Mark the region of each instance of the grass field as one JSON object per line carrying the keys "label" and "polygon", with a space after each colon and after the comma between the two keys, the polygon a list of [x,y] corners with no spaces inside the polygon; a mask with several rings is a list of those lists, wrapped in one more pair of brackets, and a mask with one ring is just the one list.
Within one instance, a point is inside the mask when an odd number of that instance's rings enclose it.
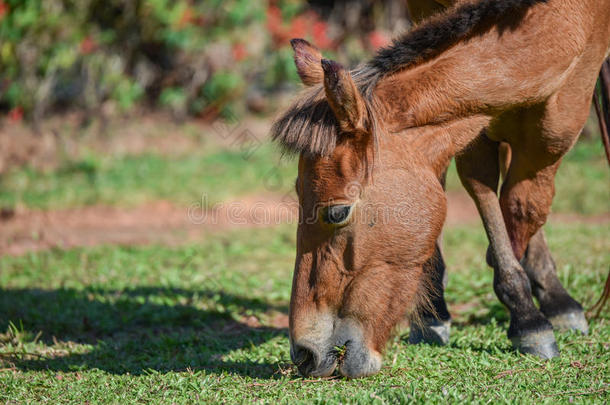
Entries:
{"label": "grass field", "polygon": [[77,207],[92,204],[131,206],[159,199],[170,200],[184,205],[201,200],[203,194],[207,196],[210,203],[220,202],[230,198],[258,191],[291,191],[294,185],[295,167],[289,160],[282,159],[275,146],[266,142],[252,152],[229,149],[213,149],[205,153],[195,153],[178,156],[167,156],[149,153],[117,157],[93,155],[64,161],[60,167],[51,171],[38,171],[27,167],[15,170],[0,178],[0,206],[13,206],[20,205],[33,208],[50,209]]}
{"label": "grass field", "polygon": [[[449,347],[408,346],[405,331],[390,343],[380,375],[362,380],[310,380],[299,378],[290,363],[286,325],[281,315],[287,313],[294,243],[293,228],[286,227],[232,232],[198,245],[170,249],[163,247],[105,247],[46,252],[0,259],[0,309],[3,314],[0,356],[4,368],[0,373],[0,400],[20,403],[28,401],[77,402],[93,398],[97,402],[144,402],[160,400],[178,403],[195,401],[248,402],[255,400],[289,403],[392,402],[398,400],[507,402],[562,401],[603,402],[610,398],[610,322],[607,317],[593,322],[590,337],[570,333],[558,334],[562,357],[546,363],[514,352],[505,336],[507,315],[491,291],[492,275],[482,259],[486,243],[478,226],[449,229],[446,236],[446,254],[451,273],[447,294],[455,324]],[[548,228],[549,243],[556,254],[560,277],[569,290],[588,307],[599,296],[610,259],[608,244],[610,233],[607,226],[558,225]]]}
{"label": "grass field", "polygon": [[[447,297],[454,324],[449,346],[407,345],[408,330],[401,330],[389,344],[380,374],[362,380],[300,378],[290,362],[287,332],[287,317],[295,243],[295,227],[283,225],[266,228],[225,231],[207,235],[201,243],[178,246],[100,246],[65,250],[57,249],[0,258],[0,401],[11,403],[41,402],[62,403],[185,403],[198,402],[349,403],[442,402],[515,403],[607,403],[610,399],[610,321],[607,311],[592,323],[589,336],[567,333],[556,334],[563,357],[546,362],[513,352],[506,337],[507,313],[492,292],[492,273],[483,260],[487,242],[480,225],[460,225],[445,231],[445,253],[450,275]],[[201,193],[213,194],[218,201],[252,193],[291,189],[294,175],[294,162],[284,162],[275,170],[278,154],[267,144],[246,160],[239,151],[218,149],[176,157],[151,154],[66,161],[57,171],[16,170],[0,178],[0,206],[21,206],[43,209],[99,204],[127,206],[162,198],[185,204],[200,198]],[[610,227],[607,222],[595,223],[551,222],[546,232],[564,286],[588,308],[600,295],[610,262]],[[610,178],[599,143],[580,143],[568,156],[558,178],[555,211],[585,215],[609,212]],[[449,189],[458,188],[455,172],[450,173]],[[264,177],[275,169],[273,183]]]}
{"label": "grass field", "polygon": [[[296,161],[281,156],[276,146],[265,142],[251,150],[230,149],[207,146],[200,151],[178,156],[167,156],[150,153],[121,156],[88,155],[66,160],[56,170],[44,172],[26,167],[14,170],[0,177],[0,207],[22,206],[45,209],[77,207],[92,204],[131,206],[157,199],[166,199],[182,204],[188,204],[199,201],[204,194],[213,203],[255,192],[291,193],[293,189],[296,172]],[[610,211],[610,175],[601,142],[597,138],[592,142],[580,142],[566,156],[556,179],[557,192],[553,207],[553,211],[587,214],[598,214]],[[448,174],[447,187],[449,191],[462,190],[453,163]]]}

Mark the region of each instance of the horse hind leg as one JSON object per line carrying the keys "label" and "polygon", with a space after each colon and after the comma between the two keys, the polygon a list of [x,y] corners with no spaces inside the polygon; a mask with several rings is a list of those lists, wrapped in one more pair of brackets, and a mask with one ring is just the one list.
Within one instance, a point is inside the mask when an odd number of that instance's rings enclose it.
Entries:
{"label": "horse hind leg", "polygon": [[588,334],[588,326],[582,306],[568,294],[557,277],[556,266],[547,245],[543,230],[541,228],[530,240],[524,256],[521,262],[530,280],[533,293],[539,303],[541,311],[550,322],[556,330],[578,330],[584,334]]}

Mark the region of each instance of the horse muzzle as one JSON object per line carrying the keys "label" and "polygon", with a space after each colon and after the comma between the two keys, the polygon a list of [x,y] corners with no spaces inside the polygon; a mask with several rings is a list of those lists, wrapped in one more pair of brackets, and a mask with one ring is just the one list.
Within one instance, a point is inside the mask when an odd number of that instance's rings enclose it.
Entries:
{"label": "horse muzzle", "polygon": [[339,367],[339,372],[344,376],[350,378],[358,378],[368,376],[378,372],[382,363],[380,353],[368,347],[365,341],[361,326],[356,321],[346,318],[339,318],[332,323],[332,328],[324,327],[329,325],[317,325],[328,332],[322,333],[314,327],[309,329],[312,333],[299,337],[291,338],[291,359],[298,369],[300,374],[304,376],[324,377],[329,376]]}

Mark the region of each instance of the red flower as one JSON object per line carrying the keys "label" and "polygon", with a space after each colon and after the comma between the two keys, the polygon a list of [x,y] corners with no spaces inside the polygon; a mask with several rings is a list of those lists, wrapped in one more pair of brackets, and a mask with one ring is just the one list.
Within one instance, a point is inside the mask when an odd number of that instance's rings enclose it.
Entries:
{"label": "red flower", "polygon": [[9,11],[9,5],[3,1],[1,0],[0,1],[0,19],[2,19]]}
{"label": "red flower", "polygon": [[22,121],[23,117],[23,108],[19,106],[13,108],[8,112],[8,116],[9,120],[15,123]]}
{"label": "red flower", "polygon": [[277,6],[272,5],[267,8],[267,28],[271,35],[273,42],[276,47],[280,47],[288,43],[291,38],[302,38],[311,37],[316,45],[323,48],[329,48],[333,47],[333,41],[327,36],[328,27],[327,23],[319,19],[318,15],[314,12],[306,12],[293,18],[290,22],[285,24],[282,18],[281,11]]}
{"label": "red flower", "polygon": [[282,18],[281,14],[281,10],[276,6],[269,6],[266,13],[267,19],[267,27],[270,32],[275,33],[281,30]]}
{"label": "red flower", "polygon": [[307,30],[307,18],[304,16],[296,16],[292,21],[287,37],[292,38],[301,38],[306,36]]}
{"label": "red flower", "polygon": [[390,42],[388,37],[383,33],[379,31],[372,31],[368,36],[368,40],[371,47],[375,50],[379,48],[387,46]]}
{"label": "red flower", "polygon": [[189,7],[184,10],[177,23],[177,27],[179,28],[183,28],[188,25],[192,24],[195,20],[195,16],[192,9]]}
{"label": "red flower", "polygon": [[332,41],[328,38],[327,33],[327,23],[318,20],[314,22],[312,29],[312,34],[314,42],[319,48],[327,49],[332,47]]}
{"label": "red flower", "polygon": [[247,52],[246,48],[243,43],[235,43],[232,48],[232,51],[233,59],[238,62],[244,60],[247,56]]}
{"label": "red flower", "polygon": [[91,38],[91,36],[86,36],[80,43],[80,52],[84,55],[86,55],[92,53],[97,48],[97,44],[94,39]]}

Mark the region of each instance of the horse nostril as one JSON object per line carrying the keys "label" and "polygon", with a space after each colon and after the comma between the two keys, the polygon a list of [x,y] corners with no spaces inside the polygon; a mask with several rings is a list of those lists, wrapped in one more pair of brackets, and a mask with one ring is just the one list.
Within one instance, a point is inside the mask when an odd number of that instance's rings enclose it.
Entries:
{"label": "horse nostril", "polygon": [[316,365],[316,357],[314,353],[310,348],[297,344],[295,344],[293,361],[301,374],[306,375],[310,374],[311,371],[315,369]]}
{"label": "horse nostril", "polygon": [[[297,343],[293,343],[291,350],[291,356],[293,363],[297,366],[299,373],[303,376],[325,377],[331,375],[335,369],[337,364],[337,359],[335,354],[332,350],[324,349],[320,350],[317,346],[313,346],[308,342],[302,342],[301,344]],[[326,346],[321,347],[326,348]]]}

